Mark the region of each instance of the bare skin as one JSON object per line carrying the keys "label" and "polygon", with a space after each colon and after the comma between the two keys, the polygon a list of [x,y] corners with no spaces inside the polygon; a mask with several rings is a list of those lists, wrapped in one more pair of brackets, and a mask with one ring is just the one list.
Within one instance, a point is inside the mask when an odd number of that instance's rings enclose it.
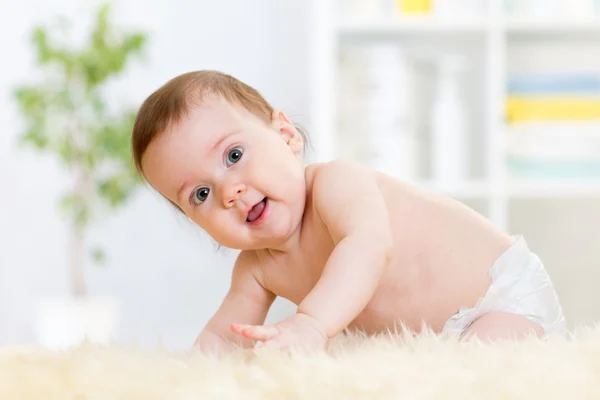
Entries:
{"label": "bare skin", "polygon": [[[283,348],[291,346],[323,348],[328,340],[348,328],[372,334],[386,331],[401,323],[417,333],[425,325],[439,333],[447,320],[462,307],[471,307],[485,294],[490,284],[488,272],[496,259],[513,244],[513,238],[495,228],[484,218],[457,201],[426,192],[360,165],[341,161],[306,166],[302,161],[302,137],[283,112],[275,111],[270,121],[264,122],[241,107],[217,98],[208,98],[180,123],[172,127],[149,146],[142,163],[148,182],[164,196],[179,206],[190,218],[224,246],[241,250],[233,270],[231,287],[220,307],[195,342],[201,349],[220,350],[239,346],[252,347],[261,340],[264,347]],[[522,336],[532,331],[542,333],[540,327],[517,315],[490,313],[475,321],[464,334],[492,339]],[[273,326],[263,326],[269,308],[278,295],[298,305],[297,313]],[[261,217],[252,223],[257,209]]]}

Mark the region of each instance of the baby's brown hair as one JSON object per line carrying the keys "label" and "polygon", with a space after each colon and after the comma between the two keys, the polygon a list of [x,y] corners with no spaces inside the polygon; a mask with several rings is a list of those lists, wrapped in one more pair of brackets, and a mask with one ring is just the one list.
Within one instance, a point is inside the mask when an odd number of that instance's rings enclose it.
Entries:
{"label": "baby's brown hair", "polygon": [[[201,70],[182,74],[172,79],[154,92],[144,101],[138,112],[133,128],[131,145],[134,162],[138,171],[143,177],[142,158],[150,143],[167,130],[169,126],[176,124],[189,113],[193,106],[199,106],[206,95],[216,95],[233,104],[241,105],[266,123],[270,122],[274,109],[262,96],[256,89],[225,73],[209,70]],[[305,144],[307,143],[307,138],[303,130],[297,126],[298,130],[302,136]]]}

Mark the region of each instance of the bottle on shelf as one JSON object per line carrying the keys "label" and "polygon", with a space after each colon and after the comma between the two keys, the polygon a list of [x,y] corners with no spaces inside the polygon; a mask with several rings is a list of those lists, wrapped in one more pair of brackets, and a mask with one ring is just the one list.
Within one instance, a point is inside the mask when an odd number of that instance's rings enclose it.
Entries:
{"label": "bottle on shelf", "polygon": [[366,52],[365,75],[366,83],[364,96],[366,104],[365,123],[365,131],[367,142],[365,150],[367,162],[377,169],[408,181],[416,180],[418,173],[418,150],[415,139],[412,104],[412,89],[413,85],[412,74],[412,66],[410,58],[395,43],[384,43],[370,46]]}
{"label": "bottle on shelf", "polygon": [[461,94],[460,79],[467,66],[467,61],[463,56],[456,54],[441,57],[438,62],[438,69],[437,88],[431,113],[432,129],[431,156],[433,181],[442,186],[449,186],[467,180],[469,171],[469,162],[467,109]]}

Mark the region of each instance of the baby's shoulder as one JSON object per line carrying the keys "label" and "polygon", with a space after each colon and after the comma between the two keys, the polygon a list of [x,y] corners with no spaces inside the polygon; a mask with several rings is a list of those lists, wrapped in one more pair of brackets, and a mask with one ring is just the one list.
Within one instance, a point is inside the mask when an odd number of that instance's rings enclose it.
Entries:
{"label": "baby's shoulder", "polygon": [[306,169],[311,169],[316,172],[327,171],[331,171],[331,170],[340,172],[357,170],[368,171],[373,171],[372,168],[356,161],[349,160],[343,159],[336,159],[331,161],[309,164]]}
{"label": "baby's shoulder", "polygon": [[354,161],[340,159],[327,162],[317,163],[307,166],[306,171],[306,177],[309,188],[319,185],[329,186],[335,182],[342,180],[364,179],[373,180],[377,180],[376,171],[369,167]]}
{"label": "baby's shoulder", "polygon": [[360,202],[367,203],[372,200],[378,201],[381,196],[381,183],[376,170],[356,162],[345,160],[337,160],[329,162],[311,165],[307,169],[306,173],[307,195],[314,209],[321,211],[325,209],[336,213],[340,208],[347,209],[348,203],[357,206]]}
{"label": "baby's shoulder", "polygon": [[306,176],[308,195],[318,204],[320,199],[330,204],[331,197],[340,198],[354,202],[357,195],[364,196],[381,196],[386,199],[395,200],[402,197],[414,199],[428,196],[423,190],[409,183],[402,181],[391,175],[380,171],[370,166],[347,160],[335,160],[329,162],[307,165]]}

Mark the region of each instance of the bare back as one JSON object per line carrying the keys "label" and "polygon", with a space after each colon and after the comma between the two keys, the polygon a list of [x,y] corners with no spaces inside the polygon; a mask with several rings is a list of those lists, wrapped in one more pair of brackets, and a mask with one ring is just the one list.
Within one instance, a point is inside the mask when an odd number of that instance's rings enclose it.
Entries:
{"label": "bare back", "polygon": [[[457,201],[425,192],[380,173],[373,173],[387,205],[394,246],[391,262],[387,266],[372,299],[350,326],[371,333],[384,332],[396,323],[403,323],[412,330],[419,331],[424,323],[435,330],[440,330],[447,319],[461,308],[473,306],[479,297],[484,295],[490,283],[488,271],[495,261],[513,242],[512,238],[492,226],[484,217]],[[287,299],[298,305],[316,284],[334,247],[334,243],[313,205],[312,184],[322,165],[317,163],[306,168],[307,201],[298,243],[294,251],[287,253],[258,252],[265,287],[276,295]]]}

